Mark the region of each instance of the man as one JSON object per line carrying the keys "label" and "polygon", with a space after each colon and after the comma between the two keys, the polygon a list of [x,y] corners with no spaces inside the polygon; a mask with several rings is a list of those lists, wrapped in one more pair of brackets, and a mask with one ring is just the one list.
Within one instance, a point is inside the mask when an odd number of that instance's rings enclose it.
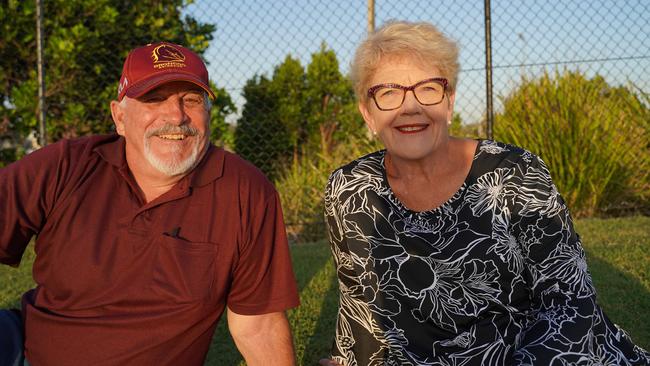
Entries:
{"label": "man", "polygon": [[0,171],[0,262],[17,266],[31,237],[37,234],[33,275],[37,287],[22,296],[26,358],[31,365],[202,365],[218,320],[226,308],[229,330],[248,365],[290,365],[294,363],[293,346],[285,310],[298,305],[296,285],[291,266],[278,194],[258,170],[240,158],[210,144],[208,126],[213,93],[209,86],[207,69],[199,56],[181,46],[163,42],[134,49],[126,58],[116,100],[110,104],[117,134],[60,141],[37,151]]}

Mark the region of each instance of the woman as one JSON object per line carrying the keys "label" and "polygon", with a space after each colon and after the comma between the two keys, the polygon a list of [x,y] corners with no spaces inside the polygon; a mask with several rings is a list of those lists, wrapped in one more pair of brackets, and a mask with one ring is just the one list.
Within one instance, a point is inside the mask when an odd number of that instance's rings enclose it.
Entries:
{"label": "woman", "polygon": [[632,343],[624,332],[611,323],[596,304],[594,288],[587,270],[585,256],[567,209],[541,159],[521,148],[491,141],[479,141],[449,137],[448,128],[453,112],[458,66],[458,47],[429,23],[392,22],[378,30],[359,46],[351,69],[360,111],[369,129],[385,144],[385,150],[366,155],[331,173],[326,192],[326,218],[339,281],[340,305],[332,357],[321,364],[366,365],[481,365],[650,364],[650,355]]}

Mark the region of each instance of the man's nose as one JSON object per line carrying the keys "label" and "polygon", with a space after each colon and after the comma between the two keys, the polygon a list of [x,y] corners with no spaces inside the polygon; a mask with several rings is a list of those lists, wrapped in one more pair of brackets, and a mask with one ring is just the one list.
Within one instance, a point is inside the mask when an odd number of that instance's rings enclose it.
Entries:
{"label": "man's nose", "polygon": [[182,98],[174,96],[170,96],[170,97],[166,99],[162,106],[163,110],[162,111],[165,122],[180,125],[186,122],[187,116],[183,104]]}

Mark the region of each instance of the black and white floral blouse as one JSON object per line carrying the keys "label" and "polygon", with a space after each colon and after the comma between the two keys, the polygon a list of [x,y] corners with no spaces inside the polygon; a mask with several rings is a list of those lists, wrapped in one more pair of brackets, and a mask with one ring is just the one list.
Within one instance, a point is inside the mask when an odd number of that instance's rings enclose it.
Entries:
{"label": "black and white floral blouse", "polygon": [[460,189],[442,206],[426,212],[412,212],[399,201],[389,187],[384,167],[385,150],[369,154],[333,172],[328,183],[325,200],[325,213],[339,282],[340,303],[332,358],[346,366],[393,365],[650,365],[650,354],[633,344],[626,334],[609,321],[597,303],[579,236],[575,233],[569,213],[541,159],[520,148],[491,141],[480,141],[469,174]]}

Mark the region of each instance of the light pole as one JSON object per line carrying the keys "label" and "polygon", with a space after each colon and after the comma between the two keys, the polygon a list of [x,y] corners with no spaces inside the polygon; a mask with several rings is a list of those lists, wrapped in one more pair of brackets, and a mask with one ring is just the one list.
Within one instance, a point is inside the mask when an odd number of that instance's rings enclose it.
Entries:
{"label": "light pole", "polygon": [[37,48],[37,60],[38,82],[38,109],[39,131],[39,143],[41,147],[46,145],[47,141],[46,130],[46,119],[45,88],[44,64],[43,53],[43,7],[42,0],[36,0],[36,4]]}

